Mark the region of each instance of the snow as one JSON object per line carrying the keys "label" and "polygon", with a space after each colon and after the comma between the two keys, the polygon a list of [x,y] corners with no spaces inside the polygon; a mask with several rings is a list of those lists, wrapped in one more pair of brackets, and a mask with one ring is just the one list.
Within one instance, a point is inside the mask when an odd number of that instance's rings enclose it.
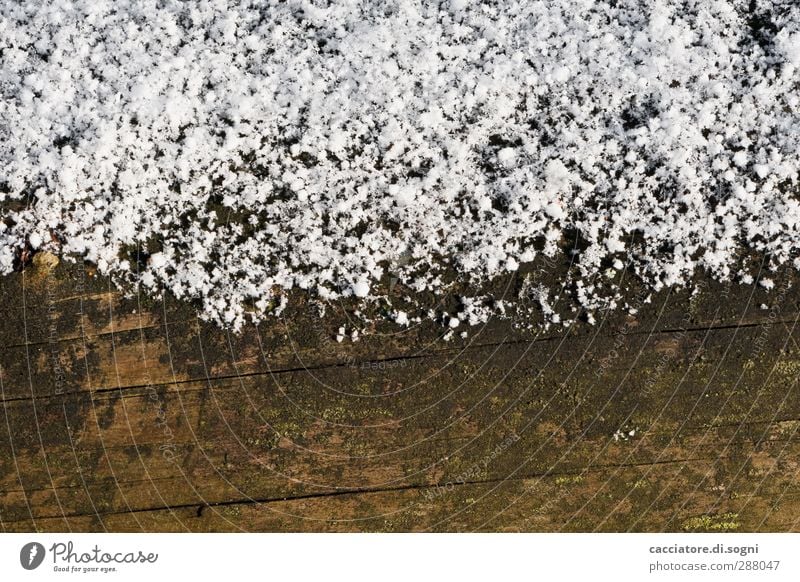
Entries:
{"label": "snow", "polygon": [[[588,0],[448,1],[198,0],[191,2],[140,0],[0,3],[0,272],[8,273],[24,247],[89,261],[119,282],[202,302],[204,317],[236,328],[285,304],[284,293],[297,287],[327,300],[350,296],[363,301],[378,293],[387,270],[415,290],[438,290],[446,268],[475,284],[560,252],[567,232],[579,232],[587,245],[574,258],[579,277],[589,282],[609,265],[625,266],[654,289],[688,283],[695,272],[748,281],[738,262],[744,248],[769,255],[772,264],[789,263],[800,248],[800,206],[795,201],[800,163],[800,5],[776,0]],[[598,306],[598,287],[570,282],[583,307]],[[552,291],[539,292],[544,312]]]}
{"label": "snow", "polygon": [[352,285],[352,290],[353,294],[357,297],[362,298],[369,296],[369,284],[366,280],[361,280]]}
{"label": "snow", "polygon": [[409,322],[408,314],[404,311],[396,311],[393,318],[397,325],[408,326]]}
{"label": "snow", "polygon": [[30,246],[34,249],[38,249],[42,244],[42,238],[37,232],[33,232],[28,239]]}
{"label": "snow", "polygon": [[508,147],[501,149],[498,153],[498,159],[502,164],[506,165],[510,165],[516,156],[515,149]]}

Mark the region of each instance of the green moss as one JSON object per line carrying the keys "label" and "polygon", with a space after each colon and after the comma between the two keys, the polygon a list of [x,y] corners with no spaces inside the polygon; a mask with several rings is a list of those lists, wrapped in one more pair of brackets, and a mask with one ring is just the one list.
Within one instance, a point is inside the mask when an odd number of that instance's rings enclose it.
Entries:
{"label": "green moss", "polygon": [[736,531],[740,526],[737,513],[724,513],[719,515],[713,514],[703,515],[690,518],[684,521],[682,525],[682,531],[688,531],[719,532]]}
{"label": "green moss", "polygon": [[555,484],[561,486],[571,485],[574,484],[578,484],[584,481],[584,477],[581,475],[563,475],[565,476],[560,476],[555,479]]}

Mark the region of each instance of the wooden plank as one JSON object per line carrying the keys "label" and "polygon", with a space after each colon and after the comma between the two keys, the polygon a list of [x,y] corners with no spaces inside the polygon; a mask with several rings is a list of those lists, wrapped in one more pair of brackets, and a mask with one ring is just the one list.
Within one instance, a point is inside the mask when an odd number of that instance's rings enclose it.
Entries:
{"label": "wooden plank", "polygon": [[[190,304],[123,296],[101,277],[90,277],[82,266],[60,264],[53,272],[35,268],[2,281],[4,324],[0,328],[0,523],[4,530],[311,531],[521,530],[526,531],[797,530],[800,403],[797,384],[800,287],[790,273],[776,277],[779,292],[706,283],[698,296],[668,289],[645,304],[638,289],[628,291],[637,314],[609,313],[600,325],[544,330],[498,320],[471,329],[468,338],[443,341],[443,328],[431,323],[400,332],[383,322],[361,324],[361,341],[336,343],[336,329],[351,317],[352,304],[331,305],[324,319],[300,296],[292,298],[291,316],[231,334],[199,321]],[[518,290],[522,274],[493,284],[497,296]],[[452,306],[459,289],[452,296],[430,299]]]}

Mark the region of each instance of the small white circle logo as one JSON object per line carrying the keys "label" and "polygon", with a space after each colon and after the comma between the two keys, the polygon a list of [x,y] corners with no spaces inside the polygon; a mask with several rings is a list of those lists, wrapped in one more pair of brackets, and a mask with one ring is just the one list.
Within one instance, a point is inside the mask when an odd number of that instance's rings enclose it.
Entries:
{"label": "small white circle logo", "polygon": [[42,544],[35,542],[30,542],[23,546],[20,552],[20,562],[23,568],[27,570],[33,570],[40,566],[45,557],[45,549]]}

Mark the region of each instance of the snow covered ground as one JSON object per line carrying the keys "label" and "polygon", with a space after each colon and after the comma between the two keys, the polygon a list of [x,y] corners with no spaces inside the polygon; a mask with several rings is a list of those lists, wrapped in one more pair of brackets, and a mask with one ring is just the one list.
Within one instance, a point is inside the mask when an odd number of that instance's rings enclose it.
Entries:
{"label": "snow covered ground", "polygon": [[[388,269],[416,289],[437,289],[447,263],[470,282],[513,271],[539,254],[556,257],[566,233],[578,232],[584,244],[575,259],[581,278],[628,264],[653,288],[684,283],[697,271],[749,280],[735,265],[743,248],[768,253],[776,264],[793,261],[800,242],[797,186],[800,150],[800,6],[789,0],[529,0],[494,2],[471,0],[194,0],[42,0],[0,2],[0,272],[12,271],[25,245],[88,260],[119,280],[201,301],[205,316],[235,327],[270,310],[284,290],[300,287],[324,299],[346,296],[369,298]],[[591,308],[592,296],[577,280],[573,292]]]}

